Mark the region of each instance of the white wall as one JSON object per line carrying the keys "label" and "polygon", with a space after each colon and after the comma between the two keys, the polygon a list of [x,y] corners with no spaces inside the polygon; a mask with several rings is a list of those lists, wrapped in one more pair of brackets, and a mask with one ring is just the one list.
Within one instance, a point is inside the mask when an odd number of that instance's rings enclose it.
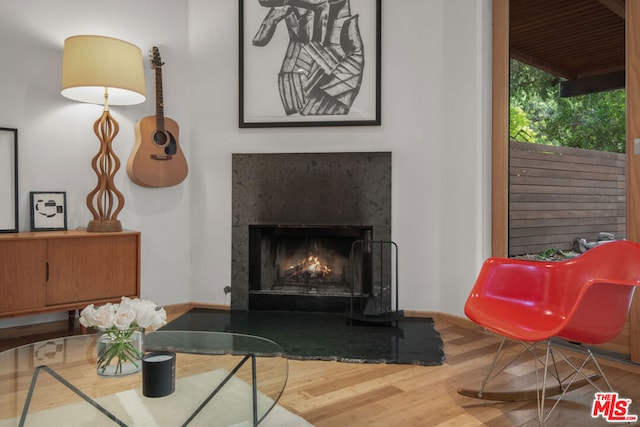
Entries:
{"label": "white wall", "polygon": [[[106,4],[81,0],[48,1],[44,0],[0,0],[0,126],[20,128],[20,229],[28,231],[28,191],[67,191],[69,229],[86,226],[90,216],[83,200],[96,183],[89,162],[97,150],[97,142],[91,124],[100,114],[100,107],[74,103],[59,95],[63,39],[76,34],[99,34],[122,38],[138,45],[145,55],[152,46],[158,45],[163,59],[165,114],[181,124],[180,143],[190,163],[189,178],[176,188],[146,189],[131,183],[122,167],[115,182],[127,201],[120,217],[124,227],[142,231],[142,296],[163,304],[191,301],[229,303],[222,289],[231,279],[231,153],[238,152],[393,151],[393,238],[399,246],[400,306],[408,310],[436,310],[461,315],[463,304],[482,259],[488,255],[490,184],[489,170],[490,110],[490,0],[412,0],[382,1],[382,127],[263,129],[238,129],[238,8],[236,0],[190,0],[184,3],[168,0],[112,0]],[[124,165],[134,144],[133,127],[138,119],[154,113],[153,71],[147,68],[148,101],[140,106],[111,108],[121,127],[114,146]],[[15,325],[18,319],[0,319],[0,328]]]}
{"label": "white wall", "polygon": [[402,0],[382,2],[382,127],[276,129],[238,129],[237,56],[238,11],[235,1],[191,0],[189,4],[190,96],[192,135],[192,166],[195,171],[191,178],[192,202],[192,296],[194,300],[218,302],[223,298],[222,288],[230,281],[231,152],[393,151],[393,192],[392,235],[399,246],[400,304],[404,309],[445,311],[459,315],[480,263],[488,253],[489,231],[488,227],[490,108],[490,2],[486,0]]}
{"label": "white wall", "polygon": [[[484,26],[491,21],[491,7],[489,1],[473,2],[463,0],[445,1],[444,20],[444,72],[447,90],[443,100],[445,111],[444,123],[446,135],[442,158],[443,168],[443,196],[440,209],[442,217],[441,229],[448,231],[441,236],[442,267],[440,280],[442,292],[438,311],[463,315],[463,306],[481,263],[490,254],[491,246],[491,189],[491,153],[490,149],[491,127],[491,67],[490,54],[491,38],[490,27]],[[461,28],[468,28],[470,32],[461,34]]]}

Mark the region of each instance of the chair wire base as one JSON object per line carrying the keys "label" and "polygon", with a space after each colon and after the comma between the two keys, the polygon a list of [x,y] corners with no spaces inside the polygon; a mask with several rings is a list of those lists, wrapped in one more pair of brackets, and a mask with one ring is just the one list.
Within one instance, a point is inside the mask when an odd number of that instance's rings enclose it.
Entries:
{"label": "chair wire base", "polygon": [[[571,361],[562,350],[550,339],[546,341],[546,349],[544,363],[542,366],[544,369],[543,374],[542,387],[539,386],[539,373],[538,366],[539,358],[535,357],[536,373],[536,387],[538,394],[537,402],[538,404],[538,417],[540,422],[544,424],[566,393],[572,389],[571,387],[577,378],[581,378],[599,392],[603,390],[593,381],[597,377],[602,378],[608,388],[608,391],[614,391],[591,350],[575,344],[572,345],[573,349],[581,352],[586,355],[578,366]],[[560,386],[562,392],[546,415],[544,413],[547,375],[550,371],[554,377]],[[559,356],[561,360],[574,371],[562,379],[557,369],[556,356]],[[595,378],[585,375],[584,369],[591,361],[598,374]],[[549,364],[551,358],[553,370]]]}
{"label": "chair wire base", "polygon": [[[481,384],[480,390],[461,389],[457,391],[462,395],[488,400],[507,401],[525,401],[534,399],[537,401],[538,417],[540,423],[545,423],[566,393],[589,384],[599,392],[603,390],[594,382],[602,377],[609,391],[613,390],[591,350],[575,344],[563,342],[562,345],[585,355],[581,363],[577,364],[571,361],[552,339],[534,343],[510,340],[504,336],[501,342],[486,375]],[[487,387],[491,381],[515,363],[523,355],[528,353],[533,357],[536,376],[536,392],[526,391],[488,391]],[[521,343],[525,351],[519,352],[511,357],[507,355],[508,351],[515,342]],[[551,408],[545,415],[545,399],[554,396],[559,396]],[[562,362],[571,369],[570,373],[563,377],[558,367]],[[595,368],[596,374],[588,374],[584,371],[590,361]],[[547,381],[550,375],[558,385],[548,386]],[[543,356],[538,350],[541,346],[545,347]]]}

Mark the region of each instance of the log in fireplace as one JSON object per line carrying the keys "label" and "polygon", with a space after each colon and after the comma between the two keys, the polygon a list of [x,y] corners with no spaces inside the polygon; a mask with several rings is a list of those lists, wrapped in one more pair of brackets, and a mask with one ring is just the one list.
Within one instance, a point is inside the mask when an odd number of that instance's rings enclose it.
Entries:
{"label": "log in fireplace", "polygon": [[[232,160],[232,256],[231,309],[236,310],[265,309],[319,311],[344,311],[350,302],[352,289],[355,295],[367,294],[371,287],[366,276],[371,268],[363,268],[362,254],[350,254],[353,242],[371,240],[391,240],[391,152],[363,152],[359,153],[304,153],[234,154]],[[379,269],[386,274],[391,270],[388,264]]]}

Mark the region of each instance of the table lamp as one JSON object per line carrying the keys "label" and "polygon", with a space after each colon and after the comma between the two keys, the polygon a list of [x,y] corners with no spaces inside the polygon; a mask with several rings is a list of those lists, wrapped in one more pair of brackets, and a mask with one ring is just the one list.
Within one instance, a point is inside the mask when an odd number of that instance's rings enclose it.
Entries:
{"label": "table lamp", "polygon": [[87,195],[86,203],[93,216],[87,227],[88,232],[103,232],[122,231],[122,226],[117,217],[124,205],[124,196],[114,185],[114,177],[120,166],[120,161],[112,149],[112,142],[119,130],[119,125],[109,112],[109,105],[130,105],[142,103],[146,98],[146,92],[141,49],[128,42],[114,38],[94,35],[80,35],[67,38],[64,45],[61,95],[76,101],[105,105],[101,116],[94,124],[94,131],[100,142],[100,151],[93,157],[91,165],[98,178],[97,186]]}

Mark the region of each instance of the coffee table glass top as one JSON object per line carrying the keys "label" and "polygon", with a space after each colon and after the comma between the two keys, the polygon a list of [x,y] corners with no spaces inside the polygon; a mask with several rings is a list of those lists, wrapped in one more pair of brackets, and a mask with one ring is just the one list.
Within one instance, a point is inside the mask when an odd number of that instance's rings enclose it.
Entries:
{"label": "coffee table glass top", "polygon": [[[251,425],[263,419],[277,402],[285,387],[288,373],[288,363],[283,351],[278,344],[260,337],[218,332],[183,331],[155,331],[144,335],[144,352],[167,351],[176,352],[175,391],[168,396],[155,398],[145,397],[142,393],[142,372],[122,377],[102,377],[96,374],[96,335],[83,335],[46,340],[5,351],[0,353],[0,427],[19,425],[21,416],[26,421],[24,425],[55,425],[63,420],[65,425],[110,426],[117,425],[168,426],[189,424],[210,426]],[[49,373],[48,368],[115,417],[115,421]],[[27,413],[23,412],[30,387],[34,389]],[[39,366],[46,366],[46,370],[40,370],[32,386],[33,374]],[[255,399],[252,384],[256,386]]]}

